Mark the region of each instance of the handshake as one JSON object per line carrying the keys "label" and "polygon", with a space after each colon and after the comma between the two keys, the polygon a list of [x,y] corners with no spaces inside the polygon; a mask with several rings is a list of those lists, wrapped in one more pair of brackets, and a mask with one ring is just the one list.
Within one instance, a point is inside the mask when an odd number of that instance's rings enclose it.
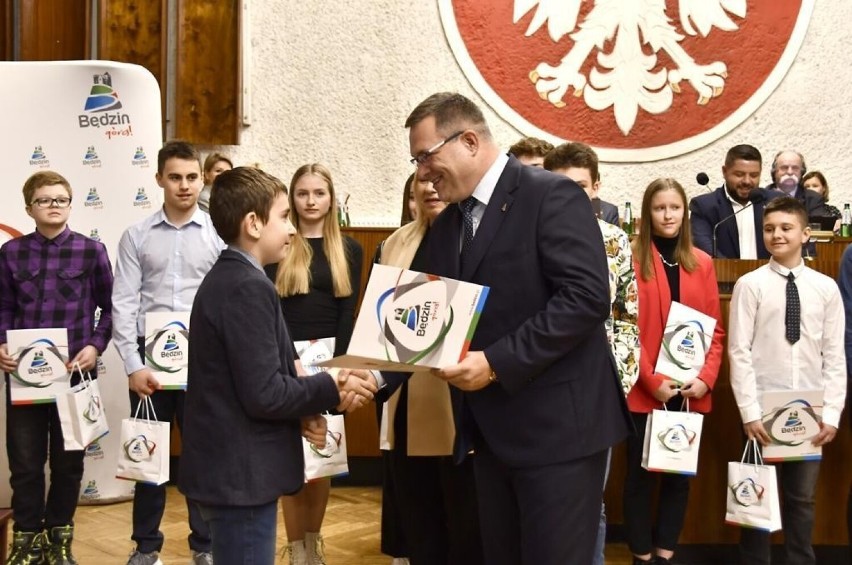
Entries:
{"label": "handshake", "polygon": [[[375,393],[378,389],[378,384],[373,374],[368,370],[330,369],[326,372],[334,378],[338,389],[340,402],[335,409],[340,413],[349,413],[363,406],[373,399]],[[311,443],[322,449],[325,444],[327,428],[327,421],[322,415],[308,416],[301,419],[302,435]]]}
{"label": "handshake", "polygon": [[334,378],[340,395],[340,402],[335,409],[341,413],[349,413],[363,406],[372,400],[378,389],[378,384],[372,372],[367,370],[343,369],[328,369],[328,373]]}

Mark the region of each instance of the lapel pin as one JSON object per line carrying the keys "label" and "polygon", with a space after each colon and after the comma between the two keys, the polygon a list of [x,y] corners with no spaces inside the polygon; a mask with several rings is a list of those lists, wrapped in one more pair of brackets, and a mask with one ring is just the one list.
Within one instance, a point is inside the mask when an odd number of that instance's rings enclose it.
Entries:
{"label": "lapel pin", "polygon": [[501,212],[505,212],[507,209],[507,204],[505,203],[504,202],[501,208]]}

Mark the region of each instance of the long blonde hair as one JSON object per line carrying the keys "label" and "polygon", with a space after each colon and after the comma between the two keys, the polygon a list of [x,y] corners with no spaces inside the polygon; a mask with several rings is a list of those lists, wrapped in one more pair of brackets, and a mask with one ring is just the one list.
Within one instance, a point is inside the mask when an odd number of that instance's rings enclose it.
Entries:
{"label": "long blonde hair", "polygon": [[687,194],[679,182],[672,178],[658,178],[649,184],[644,193],[641,207],[640,228],[639,233],[632,245],[634,258],[640,267],[640,274],[643,280],[647,281],[654,278],[654,259],[652,251],[652,230],[651,203],[654,196],[664,190],[675,190],[679,195],[683,203],[684,214],[678,237],[674,258],[686,271],[691,273],[697,269],[698,261],[694,253],[689,219]]}
{"label": "long blonde hair", "polygon": [[300,223],[294,200],[296,184],[301,177],[310,174],[317,175],[327,183],[330,200],[330,207],[323,223],[323,249],[328,260],[332,277],[334,296],[339,298],[350,296],[353,291],[347,253],[337,219],[338,211],[336,197],[330,171],[323,164],[305,164],[296,170],[290,184],[289,200],[290,204],[290,218],[297,231],[292,240],[290,251],[284,260],[279,263],[276,278],[276,287],[280,296],[285,297],[309,293],[311,280],[310,269],[313,253],[307,239],[301,234]]}

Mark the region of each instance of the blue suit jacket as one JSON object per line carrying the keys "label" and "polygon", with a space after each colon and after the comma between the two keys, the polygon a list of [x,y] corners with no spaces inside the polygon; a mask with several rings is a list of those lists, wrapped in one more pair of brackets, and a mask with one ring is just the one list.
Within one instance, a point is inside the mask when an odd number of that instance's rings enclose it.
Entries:
{"label": "blue suit jacket", "polygon": [[304,461],[299,418],[331,409],[339,403],[337,387],[325,372],[297,379],[292,342],[286,329],[277,293],[266,275],[237,252],[225,249],[201,284],[195,298],[190,320],[191,336],[179,488],[190,499],[211,505],[248,506],[269,503],[282,495],[297,492],[304,483]]}
{"label": "blue suit jacket", "polygon": [[578,185],[564,177],[537,168],[525,167],[511,157],[497,184],[466,257],[464,268],[460,266],[459,247],[462,218],[458,205],[450,205],[432,224],[428,246],[430,272],[491,287],[469,350],[483,351],[500,381],[475,392],[462,392],[451,386],[457,434],[455,452],[458,461],[482,439],[499,459],[511,466],[537,466],[574,460],[600,451],[624,439],[632,428],[603,325],[610,312],[608,269],[603,243],[588,197]]}
{"label": "blue suit jacket", "polygon": [[[713,228],[716,224],[734,213],[733,208],[722,186],[711,193],[702,195],[692,198],[689,205],[691,230],[694,245],[713,257]],[[716,258],[740,258],[739,237],[736,218],[730,218],[717,227]],[[757,258],[769,258],[769,254],[763,241],[762,229],[764,202],[756,202],[752,208],[755,224]],[[778,191],[759,189],[767,201],[784,195]],[[750,211],[743,211],[744,215]]]}

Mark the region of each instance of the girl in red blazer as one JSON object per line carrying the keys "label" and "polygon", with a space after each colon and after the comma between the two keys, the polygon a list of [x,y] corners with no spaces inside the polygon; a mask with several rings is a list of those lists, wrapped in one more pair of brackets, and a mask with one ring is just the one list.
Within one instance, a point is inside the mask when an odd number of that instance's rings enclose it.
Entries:
{"label": "girl in red blazer", "polygon": [[[640,231],[633,243],[633,255],[639,295],[639,338],[641,350],[639,380],[626,398],[638,434],[627,439],[627,474],[624,493],[624,514],[628,543],[636,564],[654,563],[661,565],[670,563],[682,526],[688,499],[689,484],[687,475],[648,472],[641,467],[644,432],[649,413],[665,404],[669,410],[680,410],[684,400],[689,398],[689,410],[706,413],[712,408],[710,392],[715,384],[721,360],[723,335],[718,289],[713,263],[709,256],[693,246],[687,211],[687,198],[683,187],[673,178],[661,178],[652,182],[645,191],[642,201]],[[717,319],[715,332],[703,367],[697,378],[681,386],[666,375],[654,372],[670,307],[674,300]],[[660,483],[656,521],[652,516],[652,493],[658,478]]]}

